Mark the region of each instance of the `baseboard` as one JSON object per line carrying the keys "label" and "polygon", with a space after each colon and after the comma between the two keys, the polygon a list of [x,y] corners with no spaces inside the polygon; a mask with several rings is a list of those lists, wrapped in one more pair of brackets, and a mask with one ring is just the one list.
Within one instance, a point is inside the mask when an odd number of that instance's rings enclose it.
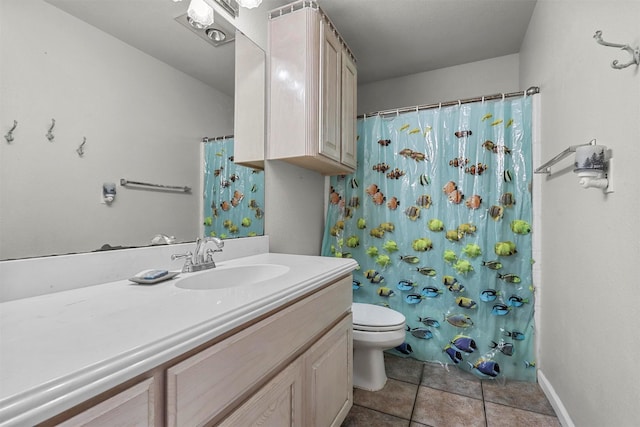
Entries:
{"label": "baseboard", "polygon": [[563,427],[575,427],[575,425],[571,419],[568,412],[561,401],[559,397],[556,393],[553,387],[541,370],[537,371],[538,382],[540,387],[552,406],[557,416],[560,423]]}

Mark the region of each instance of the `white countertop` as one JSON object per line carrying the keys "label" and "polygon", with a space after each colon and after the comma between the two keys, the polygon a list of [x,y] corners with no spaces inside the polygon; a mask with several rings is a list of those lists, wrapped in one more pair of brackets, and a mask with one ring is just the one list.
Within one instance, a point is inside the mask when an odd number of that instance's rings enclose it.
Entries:
{"label": "white countertop", "polygon": [[189,290],[176,287],[175,282],[185,275],[154,285],[137,285],[125,280],[13,301],[0,304],[0,425],[30,425],[44,420],[176,357],[252,319],[351,272],[358,265],[352,260],[336,258],[268,253],[218,263],[218,268],[241,265],[264,264],[277,264],[290,267],[287,273],[274,279],[251,285],[212,290]]}

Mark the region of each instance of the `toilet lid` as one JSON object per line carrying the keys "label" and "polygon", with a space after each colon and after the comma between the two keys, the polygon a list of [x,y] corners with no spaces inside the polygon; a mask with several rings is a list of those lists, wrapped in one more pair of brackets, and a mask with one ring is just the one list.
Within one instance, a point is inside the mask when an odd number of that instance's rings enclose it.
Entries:
{"label": "toilet lid", "polygon": [[403,329],[405,325],[405,316],[394,310],[380,306],[371,304],[357,303],[352,303],[353,321],[353,328],[357,330],[368,331],[386,331]]}

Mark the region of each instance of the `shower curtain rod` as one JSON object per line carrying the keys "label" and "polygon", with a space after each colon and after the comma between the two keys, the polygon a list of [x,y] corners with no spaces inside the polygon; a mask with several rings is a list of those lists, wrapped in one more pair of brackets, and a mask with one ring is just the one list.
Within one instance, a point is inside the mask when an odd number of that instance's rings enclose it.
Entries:
{"label": "shower curtain rod", "polygon": [[405,107],[369,113],[357,116],[357,118],[365,118],[369,116],[396,114],[413,111],[423,110],[470,103],[499,99],[503,99],[522,96],[530,96],[540,92],[540,88],[536,86],[533,86],[525,91],[520,91],[516,92],[495,94],[484,96],[444,102],[432,104],[420,105],[412,107]]}
{"label": "shower curtain rod", "polygon": [[202,142],[205,143],[211,141],[221,140],[225,139],[232,138],[234,137],[233,133],[232,135],[221,136],[217,137],[204,137],[202,138]]}

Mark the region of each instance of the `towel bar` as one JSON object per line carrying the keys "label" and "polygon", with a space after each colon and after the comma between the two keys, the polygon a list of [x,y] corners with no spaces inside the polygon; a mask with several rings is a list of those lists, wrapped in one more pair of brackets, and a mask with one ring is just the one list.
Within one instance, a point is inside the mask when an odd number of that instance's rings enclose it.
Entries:
{"label": "towel bar", "polygon": [[569,155],[571,153],[575,152],[577,147],[589,145],[595,145],[597,140],[593,139],[589,143],[570,146],[566,149],[557,155],[553,158],[542,165],[535,170],[534,173],[543,173],[550,174],[551,172],[550,167]]}
{"label": "towel bar", "polygon": [[121,186],[134,185],[149,187],[154,188],[158,188],[166,190],[172,190],[181,191],[187,193],[191,192],[191,188],[187,186],[174,186],[155,184],[135,181],[131,181],[121,178],[120,183]]}

